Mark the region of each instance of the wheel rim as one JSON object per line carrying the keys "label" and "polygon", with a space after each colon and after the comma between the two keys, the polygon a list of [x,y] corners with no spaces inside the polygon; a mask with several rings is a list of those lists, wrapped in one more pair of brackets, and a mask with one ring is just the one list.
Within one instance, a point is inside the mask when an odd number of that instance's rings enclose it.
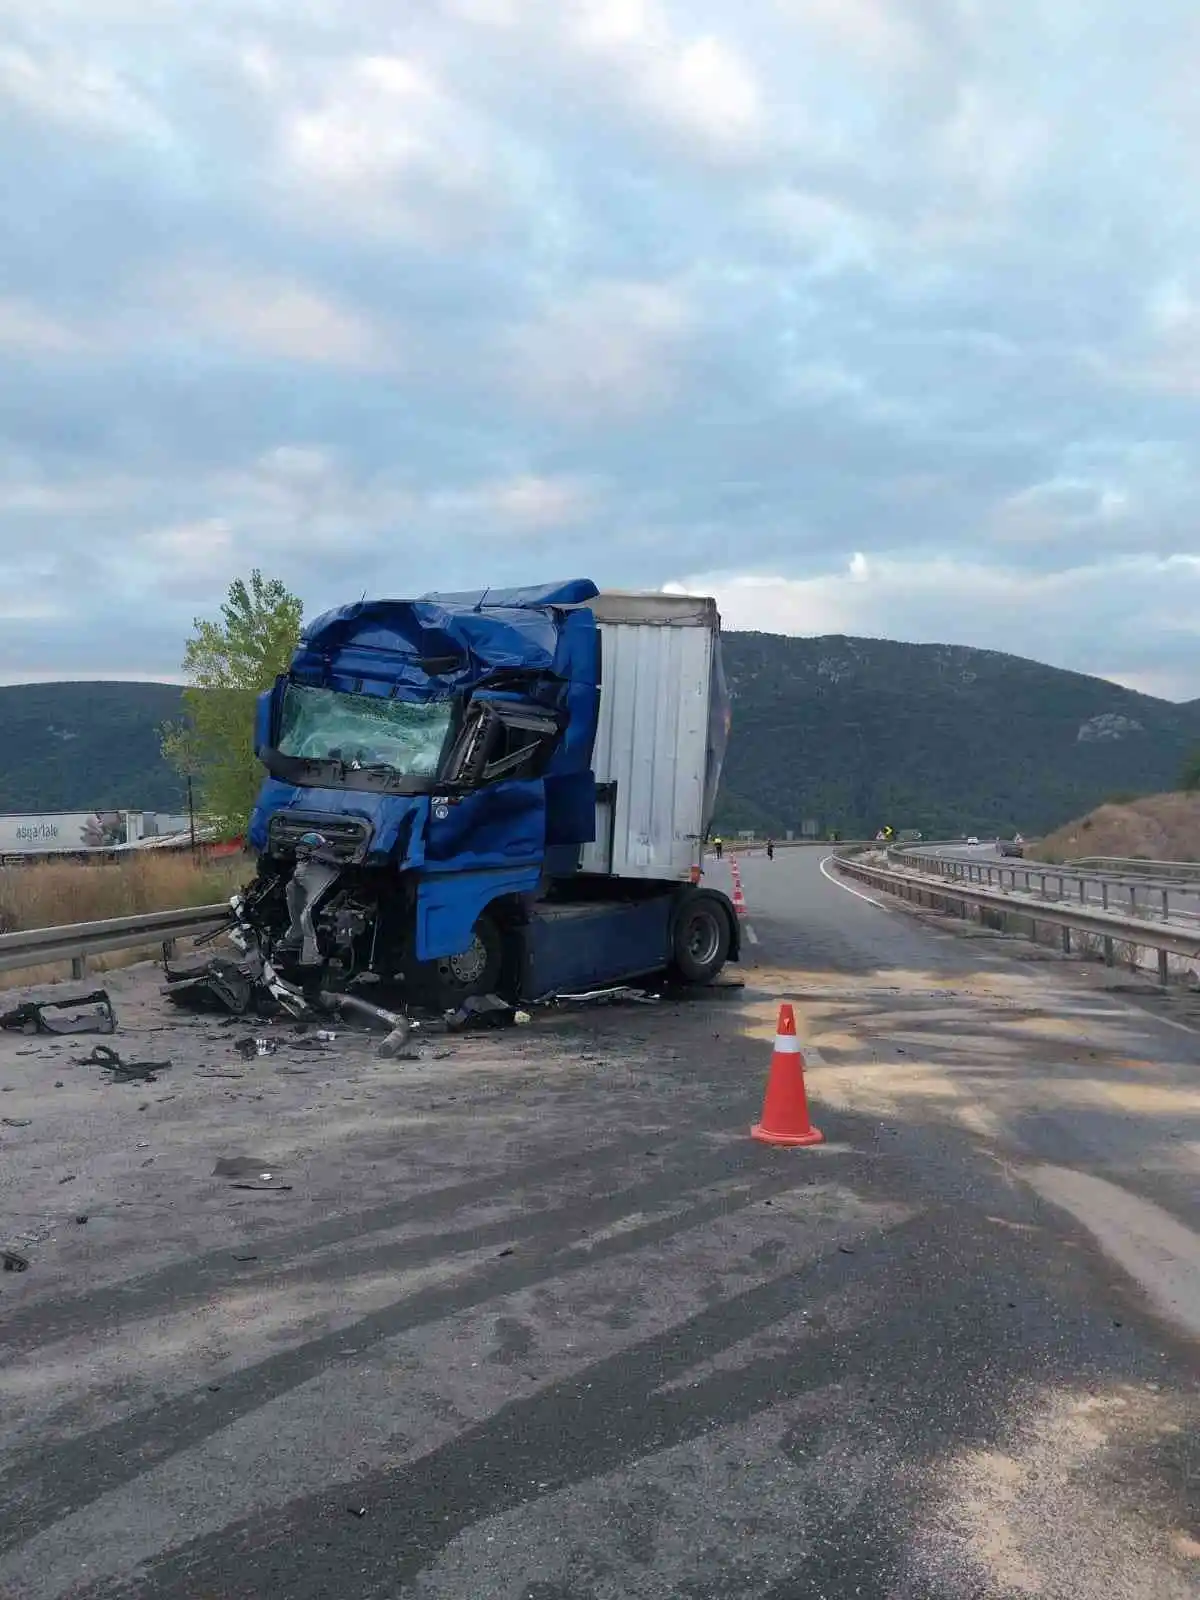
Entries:
{"label": "wheel rim", "polygon": [[714,913],[707,911],[695,912],[689,922],[685,941],[689,957],[700,966],[706,965],[716,957],[720,949],[722,931]]}
{"label": "wheel rim", "polygon": [[442,974],[460,985],[467,987],[477,982],[486,970],[488,958],[486,946],[476,933],[468,950],[446,959],[441,966]]}

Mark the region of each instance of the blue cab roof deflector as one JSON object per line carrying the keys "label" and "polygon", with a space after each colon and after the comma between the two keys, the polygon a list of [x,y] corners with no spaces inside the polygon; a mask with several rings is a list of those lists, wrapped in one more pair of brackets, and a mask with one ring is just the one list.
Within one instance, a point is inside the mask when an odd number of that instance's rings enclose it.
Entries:
{"label": "blue cab roof deflector", "polygon": [[596,585],[586,578],[533,587],[452,594],[428,594],[416,600],[371,600],[340,607],[320,615],[304,629],[291,674],[298,680],[349,688],[352,681],[366,692],[401,692],[405,698],[430,699],[471,687],[494,673],[513,670],[568,676],[560,629],[546,608],[579,606],[598,595]]}

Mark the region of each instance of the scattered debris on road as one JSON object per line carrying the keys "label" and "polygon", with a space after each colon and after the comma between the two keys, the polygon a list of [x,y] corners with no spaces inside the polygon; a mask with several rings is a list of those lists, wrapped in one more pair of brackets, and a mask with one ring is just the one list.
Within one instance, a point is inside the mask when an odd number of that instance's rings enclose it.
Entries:
{"label": "scattered debris on road", "polygon": [[122,1083],[156,1083],[158,1073],[170,1069],[172,1065],[171,1060],[149,1061],[126,1061],[111,1047],[97,1045],[89,1056],[77,1059],[78,1066],[98,1066],[109,1075],[110,1081]]}
{"label": "scattered debris on road", "polygon": [[292,1186],[283,1182],[275,1168],[267,1159],[250,1156],[237,1156],[218,1159],[213,1169],[213,1175],[230,1179],[232,1187],[240,1189],[288,1191]]}
{"label": "scattered debris on road", "polygon": [[493,993],[480,996],[468,996],[456,1010],[447,1013],[445,1018],[447,1030],[451,1032],[461,1032],[471,1028],[494,1028],[514,1025],[518,1015],[512,1004]]}
{"label": "scattered debris on road", "polygon": [[8,1272],[22,1272],[28,1269],[29,1263],[28,1258],[14,1251],[4,1249],[0,1254],[3,1259],[3,1271]]}
{"label": "scattered debris on road", "polygon": [[279,1046],[277,1042],[268,1038],[247,1036],[236,1041],[234,1045],[235,1050],[247,1060],[259,1057],[265,1057],[275,1054],[278,1050]]}
{"label": "scattered debris on road", "polygon": [[563,993],[553,997],[544,1003],[552,1005],[560,1004],[609,1004],[623,1002],[652,1005],[660,1002],[660,995],[641,988],[619,985],[578,993]]}
{"label": "scattered debris on road", "polygon": [[19,1118],[5,1117],[0,1119],[0,1122],[5,1126],[16,1128],[24,1128],[32,1125],[32,1119],[28,1118]]}
{"label": "scattered debris on road", "polygon": [[58,1000],[27,1001],[0,1016],[0,1029],[34,1034],[65,1035],[115,1033],[117,1024],[116,1013],[107,990],[100,989],[83,996],[74,996]]}
{"label": "scattered debris on road", "polygon": [[201,965],[184,968],[163,966],[167,982],[162,992],[172,1003],[184,1009],[200,1012],[216,1012],[242,1017],[255,1005],[257,978],[243,963],[231,958],[215,956]]}

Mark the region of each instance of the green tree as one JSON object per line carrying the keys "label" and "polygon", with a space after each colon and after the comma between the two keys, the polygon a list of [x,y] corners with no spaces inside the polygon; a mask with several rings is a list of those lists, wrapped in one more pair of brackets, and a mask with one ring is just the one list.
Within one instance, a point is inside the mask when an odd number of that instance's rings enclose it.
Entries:
{"label": "green tree", "polygon": [[1188,792],[1200,791],[1200,749],[1192,753],[1185,763],[1180,778],[1180,786],[1183,791]]}
{"label": "green tree", "polygon": [[161,729],[163,755],[182,776],[195,778],[200,810],[225,838],[245,831],[263,773],[253,753],[253,727],[256,696],[284,671],[297,644],[302,620],[302,603],[277,579],[265,579],[257,568],[248,580],[238,579],[231,584],[218,621],[195,620],[182,665],[189,684],[183,693],[184,719]]}

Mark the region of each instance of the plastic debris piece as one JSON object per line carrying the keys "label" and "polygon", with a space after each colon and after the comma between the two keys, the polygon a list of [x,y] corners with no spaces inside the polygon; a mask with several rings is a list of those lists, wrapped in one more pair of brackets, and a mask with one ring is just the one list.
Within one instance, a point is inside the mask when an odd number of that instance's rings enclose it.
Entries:
{"label": "plastic debris piece", "polygon": [[455,1011],[447,1014],[446,1023],[449,1032],[460,1032],[470,1028],[489,1028],[511,1026],[515,1022],[516,1014],[513,1006],[495,993],[477,996],[468,996]]}
{"label": "plastic debris piece", "polygon": [[0,1015],[0,1029],[50,1035],[97,1034],[111,1034],[116,1031],[117,1019],[108,990],[101,989],[82,996],[75,996],[64,999],[25,1002],[9,1012]]}
{"label": "plastic debris piece", "polygon": [[286,1191],[291,1189],[291,1185],[283,1182],[279,1173],[268,1159],[255,1156],[236,1156],[217,1159],[212,1175],[229,1178],[232,1187],[241,1189]]}
{"label": "plastic debris piece", "polygon": [[26,1118],[19,1118],[5,1117],[0,1120],[5,1126],[16,1128],[24,1128],[32,1125],[32,1119]]}
{"label": "plastic debris piece", "polygon": [[652,1005],[659,1002],[660,996],[641,989],[621,985],[577,993],[563,993],[550,997],[550,1002],[581,1003],[614,1003],[620,1001]]}
{"label": "plastic debris piece", "polygon": [[185,968],[165,968],[167,983],[162,992],[173,1003],[182,1008],[199,1012],[222,1012],[235,1016],[242,1016],[253,1007],[257,999],[256,980],[245,964],[224,957],[214,957],[199,967]]}
{"label": "plastic debris piece", "polygon": [[3,1259],[3,1271],[22,1272],[28,1269],[29,1263],[28,1258],[14,1251],[4,1249],[0,1254]]}
{"label": "plastic debris piece", "polygon": [[157,1073],[172,1068],[171,1060],[155,1061],[126,1061],[111,1047],[97,1045],[90,1055],[79,1059],[76,1064],[82,1066],[98,1066],[110,1076],[110,1081],[122,1083],[152,1083],[157,1081]]}

